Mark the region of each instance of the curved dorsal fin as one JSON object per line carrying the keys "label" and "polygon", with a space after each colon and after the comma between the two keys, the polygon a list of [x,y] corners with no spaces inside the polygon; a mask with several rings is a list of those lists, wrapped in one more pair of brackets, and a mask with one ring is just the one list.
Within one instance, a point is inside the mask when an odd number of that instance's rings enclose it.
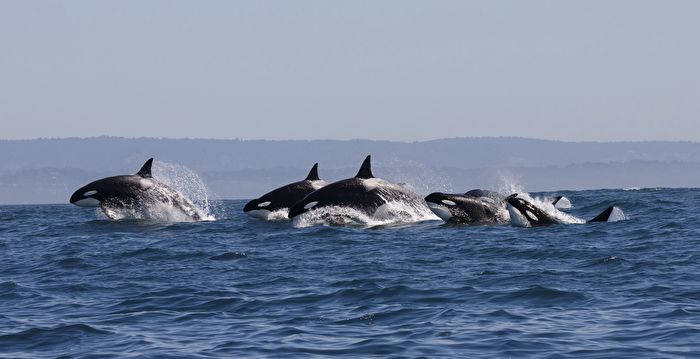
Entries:
{"label": "curved dorsal fin", "polygon": [[305,180],[313,181],[317,180],[321,180],[320,179],[318,175],[318,163],[315,163],[308,174]]}
{"label": "curved dorsal fin", "polygon": [[374,178],[374,177],[371,170],[371,155],[368,155],[362,164],[360,169],[355,177],[357,178],[364,179]]}
{"label": "curved dorsal fin", "polygon": [[587,222],[607,222],[615,207],[611,206],[607,208],[601,213],[594,218]]}
{"label": "curved dorsal fin", "polygon": [[153,158],[149,158],[142,167],[137,173],[137,175],[142,177],[145,178],[152,178],[151,168],[152,166]]}

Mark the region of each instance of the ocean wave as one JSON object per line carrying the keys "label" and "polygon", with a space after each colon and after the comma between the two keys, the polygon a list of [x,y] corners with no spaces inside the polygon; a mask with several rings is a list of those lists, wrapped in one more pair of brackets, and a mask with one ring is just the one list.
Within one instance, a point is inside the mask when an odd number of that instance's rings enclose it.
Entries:
{"label": "ocean wave", "polygon": [[565,193],[575,205],[570,214],[585,219],[610,203],[619,205],[632,219],[614,224],[555,226],[524,231],[510,226],[453,227],[430,221],[382,225],[292,227],[289,222],[266,222],[249,219],[242,211],[245,201],[222,201],[226,215],[213,222],[164,223],[96,220],[93,212],[78,211],[68,205],[2,206],[2,211],[16,213],[2,225],[0,260],[0,357],[86,357],[94,355],[177,357],[302,357],[330,355],[372,357],[691,357],[699,351],[697,321],[699,317],[697,271],[700,230],[697,218],[698,189],[649,191],[569,191]]}

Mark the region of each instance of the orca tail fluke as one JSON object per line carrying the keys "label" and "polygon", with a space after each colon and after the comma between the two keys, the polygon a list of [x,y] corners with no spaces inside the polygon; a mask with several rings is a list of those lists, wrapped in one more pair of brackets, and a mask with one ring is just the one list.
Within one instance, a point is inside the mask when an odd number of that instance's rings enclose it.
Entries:
{"label": "orca tail fluke", "polygon": [[594,222],[607,222],[609,219],[615,207],[611,206],[607,208],[601,213],[589,221],[588,220],[589,223]]}
{"label": "orca tail fluke", "polygon": [[552,200],[552,205],[556,206],[558,202],[562,199],[563,196],[555,196]]}
{"label": "orca tail fluke", "polygon": [[360,169],[355,177],[357,178],[364,179],[374,178],[374,177],[371,170],[371,155],[368,155],[362,164]]}
{"label": "orca tail fluke", "polygon": [[152,166],[153,158],[149,158],[142,167],[137,173],[137,175],[142,177],[145,178],[152,178],[152,174],[151,170]]}
{"label": "orca tail fluke", "polygon": [[308,174],[305,180],[312,181],[320,180],[319,176],[318,175],[318,163],[315,163]]}

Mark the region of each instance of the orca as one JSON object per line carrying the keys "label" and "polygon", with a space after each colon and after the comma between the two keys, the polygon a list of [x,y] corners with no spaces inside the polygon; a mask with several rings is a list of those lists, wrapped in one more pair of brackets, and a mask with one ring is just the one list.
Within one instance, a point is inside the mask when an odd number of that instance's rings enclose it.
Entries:
{"label": "orca", "polygon": [[555,208],[560,209],[571,209],[572,205],[570,201],[567,197],[563,196],[556,196],[552,198],[552,204]]}
{"label": "orca", "polygon": [[197,207],[188,199],[178,192],[153,178],[151,171],[153,158],[149,158],[135,175],[123,175],[104,178],[92,182],[76,190],[70,198],[70,203],[82,207],[100,207],[107,217],[115,219],[115,210],[129,209],[137,213],[147,213],[153,204],[162,204],[170,206],[187,218],[193,220],[203,220],[203,215]]}
{"label": "orca", "polygon": [[472,224],[495,224],[508,222],[508,215],[503,200],[505,196],[497,192],[485,190],[475,189],[462,194],[453,194],[437,192],[432,193],[425,197],[426,202],[431,211],[447,223]]}
{"label": "orca", "polygon": [[293,205],[302,199],[308,194],[325,186],[327,183],[319,178],[318,173],[318,163],[313,165],[307,176],[304,180],[292,183],[278,188],[267,193],[256,199],[251,200],[244,206],[243,211],[250,216],[263,219],[270,219],[273,212],[283,210],[287,210]]}
{"label": "orca", "polygon": [[[545,226],[564,223],[562,220],[534,205],[530,202],[515,193],[506,198],[507,206],[511,221],[514,226],[527,227],[534,227]],[[610,220],[611,215],[616,207],[611,206],[586,223],[597,222],[606,222]]]}
{"label": "orca", "polygon": [[314,211],[326,207],[346,207],[357,210],[369,216],[374,216],[378,214],[385,214],[382,209],[387,209],[384,205],[391,201],[395,201],[416,204],[425,207],[420,197],[399,185],[374,177],[371,170],[371,156],[367,155],[356,176],[329,184],[309,194],[290,208],[288,217],[292,219],[310,211]]}
{"label": "orca", "polygon": [[468,197],[490,199],[496,202],[501,202],[507,197],[499,192],[489,190],[479,189],[473,189],[463,194]]}

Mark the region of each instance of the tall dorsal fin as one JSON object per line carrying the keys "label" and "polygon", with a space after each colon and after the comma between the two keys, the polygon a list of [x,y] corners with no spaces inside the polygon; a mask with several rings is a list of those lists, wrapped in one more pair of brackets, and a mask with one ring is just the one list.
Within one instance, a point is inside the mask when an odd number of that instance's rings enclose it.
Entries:
{"label": "tall dorsal fin", "polygon": [[320,179],[318,175],[318,163],[315,163],[308,174],[305,180],[313,181],[317,180],[321,180]]}
{"label": "tall dorsal fin", "polygon": [[137,173],[137,175],[142,177],[145,178],[152,178],[152,174],[151,170],[153,159],[154,158],[149,158],[142,167]]}
{"label": "tall dorsal fin", "polygon": [[594,218],[587,222],[607,222],[615,207],[611,206],[607,208],[601,213]]}
{"label": "tall dorsal fin", "polygon": [[360,169],[355,177],[357,178],[364,179],[374,178],[374,177],[371,170],[371,155],[368,155],[362,164]]}

